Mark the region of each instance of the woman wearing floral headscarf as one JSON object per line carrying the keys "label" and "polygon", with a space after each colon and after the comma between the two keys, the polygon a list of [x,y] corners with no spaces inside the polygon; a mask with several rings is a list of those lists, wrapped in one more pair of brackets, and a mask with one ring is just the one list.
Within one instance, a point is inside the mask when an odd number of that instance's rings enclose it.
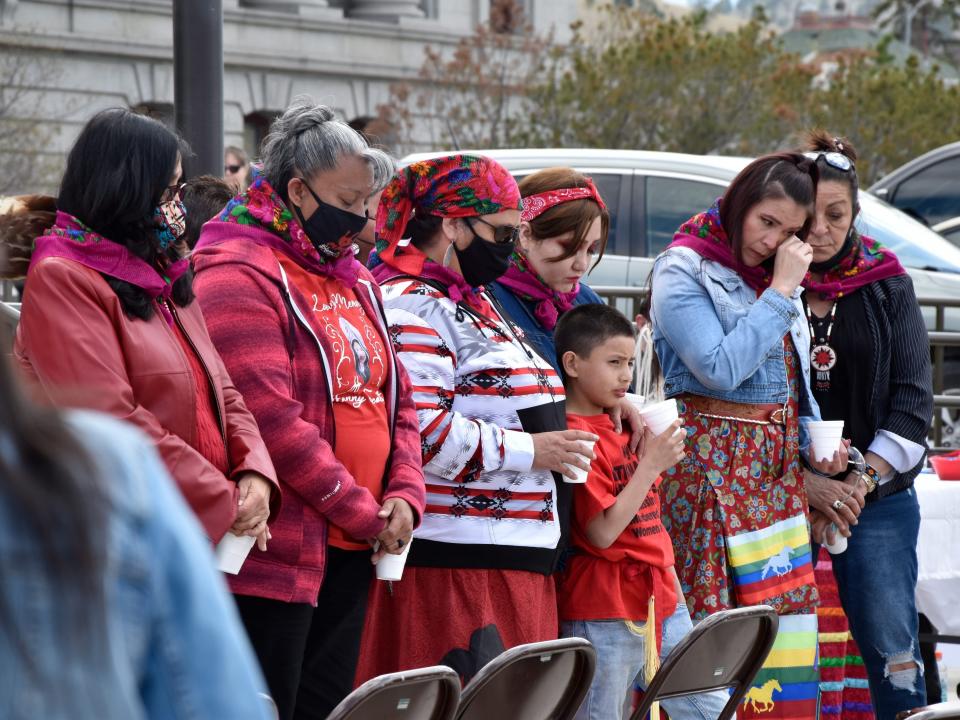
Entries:
{"label": "woman wearing floral headscarf", "polygon": [[609,231],[609,213],[592,180],[571,168],[557,167],[539,171],[523,178],[519,185],[524,204],[518,247],[505,274],[491,284],[490,291],[512,321],[523,329],[525,337],[546,360],[559,369],[552,335],[559,316],[576,305],[588,303],[602,303],[602,299],[580,279],[603,254]]}
{"label": "woman wearing floral headscarf", "polygon": [[506,647],[558,637],[557,608],[553,578],[570,493],[558,493],[559,474],[573,474],[566,464],[584,467],[581,441],[596,438],[587,432],[565,430],[564,390],[556,371],[533,350],[495,307],[483,286],[505,273],[519,232],[521,200],[516,183],[503,167],[486,157],[454,155],[411,165],[400,172],[386,188],[377,214],[380,265],[373,272],[382,286],[393,343],[412,380],[419,417],[427,501],[422,523],[415,535],[401,582],[375,584],[364,634],[358,682],[384,672],[443,663],[456,668],[465,682]]}

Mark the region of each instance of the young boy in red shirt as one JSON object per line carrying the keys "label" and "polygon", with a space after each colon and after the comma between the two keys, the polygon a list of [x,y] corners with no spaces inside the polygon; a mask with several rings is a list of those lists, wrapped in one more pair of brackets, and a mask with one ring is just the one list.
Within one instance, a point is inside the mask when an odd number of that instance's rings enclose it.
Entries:
{"label": "young boy in red shirt", "polygon": [[[574,489],[571,553],[557,586],[561,635],[587,638],[596,647],[598,659],[593,683],[577,715],[577,720],[613,720],[622,716],[627,694],[636,678],[642,687],[647,641],[656,641],[661,659],[693,628],[675,572],[672,545],[660,519],[659,475],[683,458],[684,437],[679,420],[658,437],[647,430],[639,457],[629,449],[629,433],[616,433],[605,410],[621,401],[632,380],[635,348],[635,328],[617,309],[597,304],[584,304],[565,313],[555,329],[555,343],[564,378],[568,427],[599,435],[586,483]],[[729,696],[723,691],[662,701],[663,706],[673,720],[711,720],[719,715]]]}

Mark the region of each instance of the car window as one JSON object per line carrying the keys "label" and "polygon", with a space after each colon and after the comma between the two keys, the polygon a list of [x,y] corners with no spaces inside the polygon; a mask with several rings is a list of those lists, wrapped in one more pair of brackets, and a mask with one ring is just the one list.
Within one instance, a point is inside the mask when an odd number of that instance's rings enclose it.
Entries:
{"label": "car window", "polygon": [[647,255],[653,257],[660,253],[671,241],[679,226],[697,213],[707,210],[724,191],[722,186],[710,183],[670,177],[648,176],[646,180],[646,221]]}
{"label": "car window", "polygon": [[894,252],[906,267],[954,272],[960,272],[960,249],[950,243],[943,237],[907,215],[868,193],[860,192],[861,212],[856,221],[857,228],[863,233],[877,240]]}
{"label": "car window", "polygon": [[619,205],[622,181],[624,176],[620,174],[604,174],[597,172],[590,172],[590,176],[593,180],[597,190],[607,206],[610,217],[610,226],[608,244],[606,252],[624,254],[618,244],[617,232],[619,215]]}
{"label": "car window", "polygon": [[957,246],[960,246],[960,226],[955,227],[944,231],[943,230],[941,234],[952,243]]}
{"label": "car window", "polygon": [[956,182],[960,174],[960,157],[952,157],[929,166],[906,179],[896,189],[891,203],[907,213],[923,218],[930,226],[960,214],[960,185]]}

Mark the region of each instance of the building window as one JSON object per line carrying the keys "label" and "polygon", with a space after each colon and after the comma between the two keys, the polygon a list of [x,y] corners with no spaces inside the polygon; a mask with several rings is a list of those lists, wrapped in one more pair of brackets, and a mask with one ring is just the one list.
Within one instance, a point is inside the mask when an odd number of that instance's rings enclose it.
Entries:
{"label": "building window", "polygon": [[423,11],[426,18],[431,19],[437,19],[439,16],[439,0],[421,0],[420,6]]}
{"label": "building window", "polygon": [[260,155],[260,147],[269,130],[270,125],[275,117],[282,113],[278,112],[264,111],[257,111],[244,116],[244,122],[243,145],[251,158],[258,159]]}

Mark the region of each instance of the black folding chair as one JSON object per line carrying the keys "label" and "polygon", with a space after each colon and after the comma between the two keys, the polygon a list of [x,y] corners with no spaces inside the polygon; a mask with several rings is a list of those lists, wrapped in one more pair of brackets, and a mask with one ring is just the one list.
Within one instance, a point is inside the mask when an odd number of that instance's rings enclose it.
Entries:
{"label": "black folding chair", "polygon": [[445,666],[435,666],[379,676],[366,682],[351,693],[333,711],[326,720],[452,720],[457,710],[460,694],[460,679],[456,672]]}
{"label": "black folding chair", "polygon": [[464,688],[456,718],[460,720],[570,720],[578,710],[590,686],[596,666],[596,653],[590,642],[581,638],[566,638],[557,640],[521,645],[507,650],[482,668]]}
{"label": "black folding chair", "polygon": [[948,701],[950,702],[939,703],[902,712],[897,715],[897,720],[934,720],[960,720],[960,701]]}
{"label": "black folding chair", "polygon": [[671,651],[650,683],[639,705],[631,716],[631,720],[642,720],[655,701],[728,688],[734,689],[718,720],[727,720],[732,717],[751,685],[773,645],[778,630],[778,616],[770,606],[761,605],[720,611],[704,619]]}

